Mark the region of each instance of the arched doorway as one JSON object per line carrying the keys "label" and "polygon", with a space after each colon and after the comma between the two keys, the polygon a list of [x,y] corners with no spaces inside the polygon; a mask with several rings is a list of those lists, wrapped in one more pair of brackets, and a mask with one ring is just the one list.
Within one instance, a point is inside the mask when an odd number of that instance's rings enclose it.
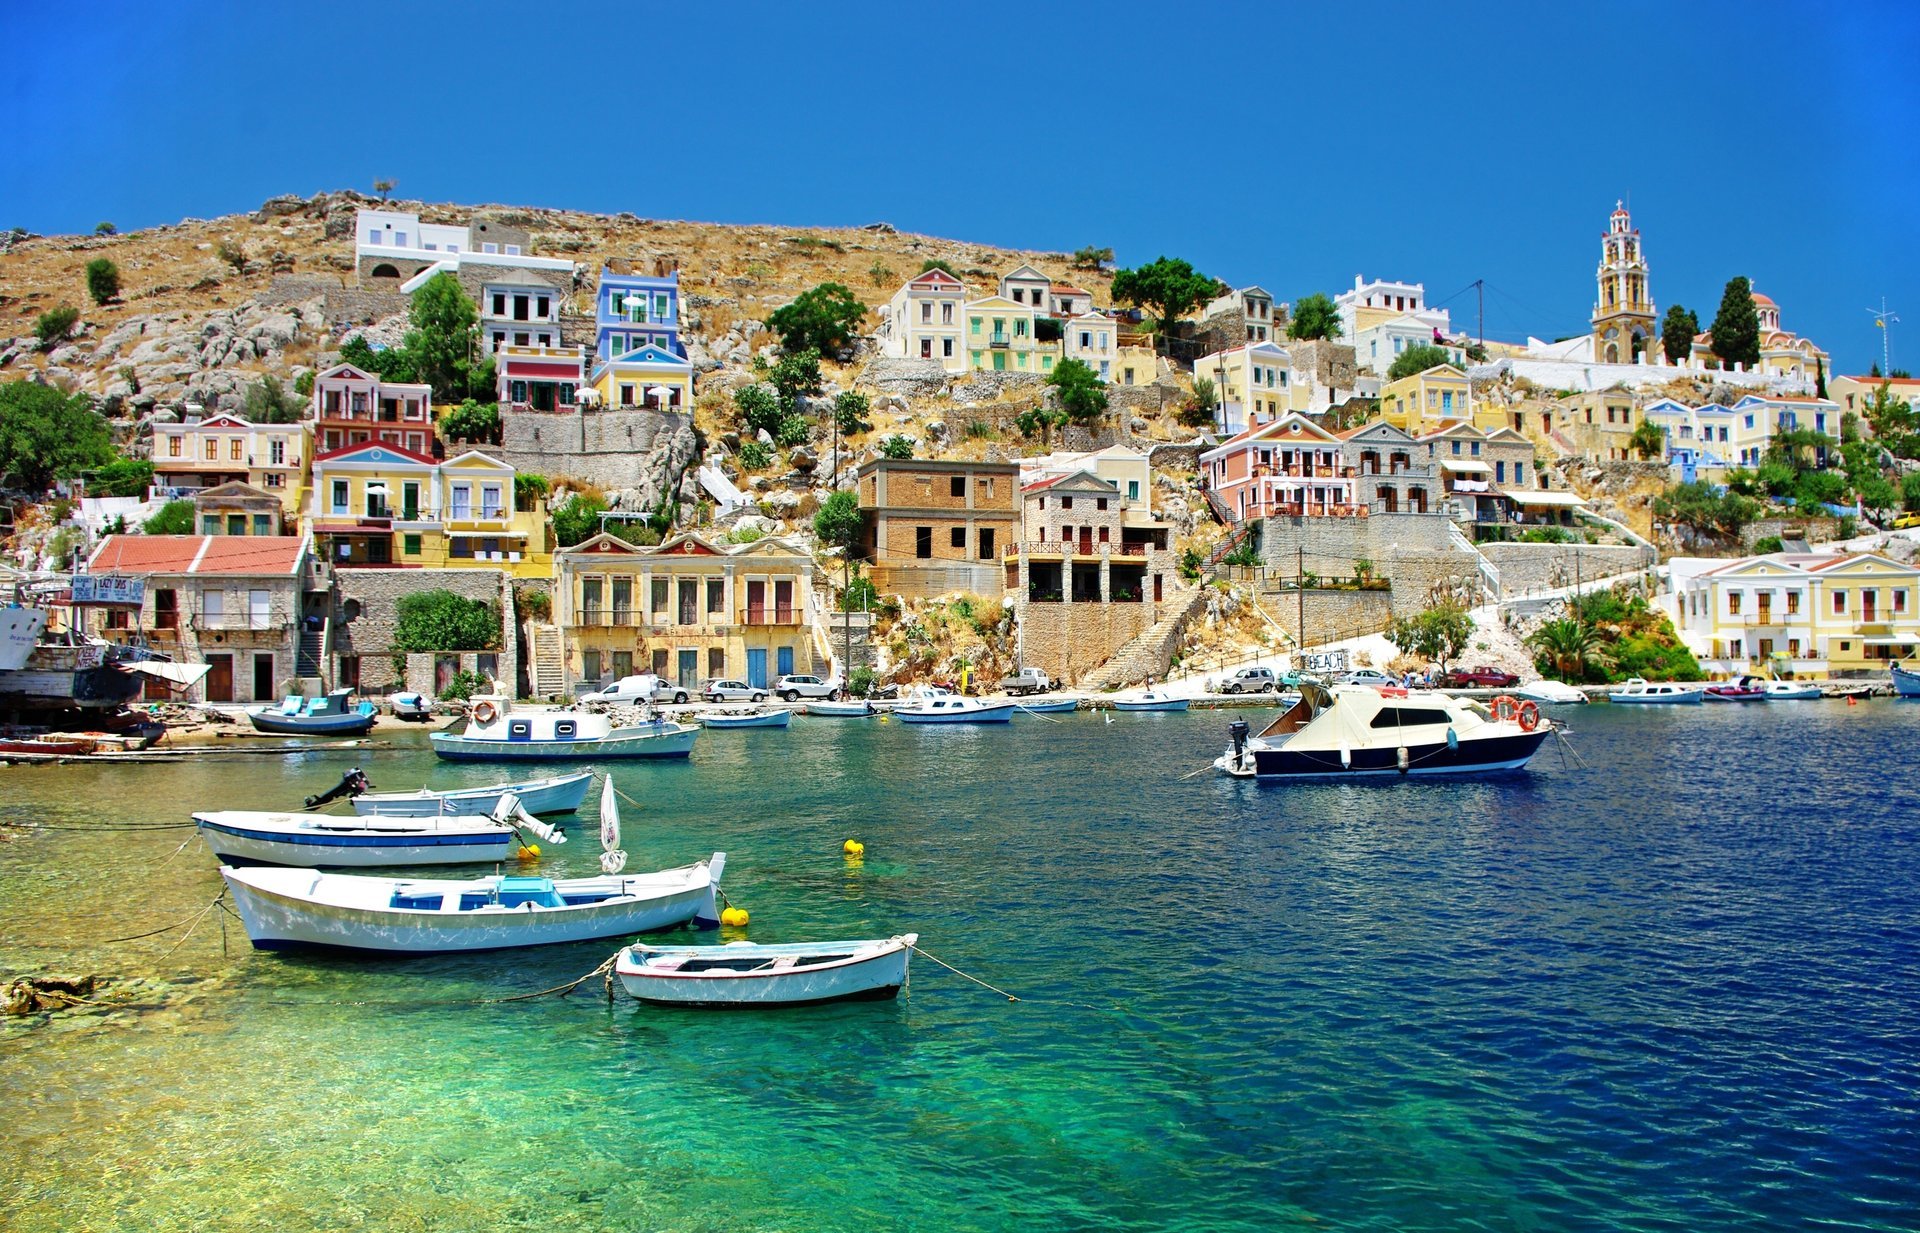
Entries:
{"label": "arched doorway", "polygon": [[400,272],[395,266],[389,263],[382,263],[374,267],[369,274],[371,278],[387,278],[396,280],[400,278]]}

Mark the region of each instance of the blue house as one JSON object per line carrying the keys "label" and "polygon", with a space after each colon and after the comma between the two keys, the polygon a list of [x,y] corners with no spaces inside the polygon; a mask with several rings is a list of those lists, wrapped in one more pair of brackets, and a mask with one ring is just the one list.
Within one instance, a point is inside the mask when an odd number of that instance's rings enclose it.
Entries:
{"label": "blue house", "polygon": [[651,346],[684,360],[687,355],[680,336],[680,291],[677,272],[660,278],[617,273],[602,268],[596,300],[596,327],[595,364],[603,363]]}

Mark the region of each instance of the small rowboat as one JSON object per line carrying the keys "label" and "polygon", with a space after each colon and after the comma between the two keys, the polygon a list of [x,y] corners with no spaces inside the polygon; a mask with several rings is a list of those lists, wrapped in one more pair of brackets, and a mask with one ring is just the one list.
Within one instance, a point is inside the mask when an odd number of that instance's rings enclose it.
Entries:
{"label": "small rowboat", "polygon": [[412,792],[364,793],[352,799],[357,814],[395,817],[421,817],[439,814],[492,814],[503,796],[514,795],[526,811],[536,814],[558,814],[578,811],[595,775],[588,771],[561,776],[461,789],[433,790],[422,788]]}
{"label": "small rowboat", "polygon": [[772,708],[756,712],[709,712],[700,716],[701,723],[708,728],[733,729],[758,728],[785,728],[789,726],[790,713],[787,709]]}
{"label": "small rowboat", "polygon": [[260,732],[284,735],[360,735],[372,728],[377,716],[377,708],[368,700],[350,706],[351,689],[337,689],[321,698],[288,697],[277,707],[266,705],[251,708],[246,712],[254,728]]}
{"label": "small rowboat", "polygon": [[1069,698],[1044,701],[1016,703],[1017,709],[1033,714],[1060,714],[1076,712],[1078,705],[1078,699]]}
{"label": "small rowboat", "polygon": [[420,692],[401,692],[390,695],[389,702],[394,716],[398,719],[410,722],[429,722],[432,718],[432,699]]}
{"label": "small rowboat", "polygon": [[718,926],[717,893],[726,857],[718,852],[693,865],[650,873],[569,879],[500,875],[464,880],[422,880],[321,873],[306,869],[222,866],[221,872],[255,949],[327,948],[400,955],[485,951],[625,936],[693,924],[704,929]]}
{"label": "small rowboat", "polygon": [[1764,682],[1763,691],[1765,701],[1814,700],[1824,696],[1819,686],[1811,683],[1779,680]]}
{"label": "small rowboat", "polygon": [[1920,672],[1896,663],[1890,665],[1890,674],[1895,695],[1899,697],[1913,697],[1920,696]]}
{"label": "small rowboat", "polygon": [[863,700],[855,701],[840,701],[815,700],[805,703],[805,713],[811,716],[857,718],[872,717],[880,713],[868,702]]}
{"label": "small rowboat", "polygon": [[303,867],[378,867],[499,862],[508,858],[517,832],[513,826],[488,816],[365,817],[222,810],[196,813],[192,817],[208,847],[226,863]]}
{"label": "small rowboat", "polygon": [[742,941],[716,947],[658,947],[634,944],[618,954],[614,970],[626,992],[642,1002],[655,1005],[713,1009],[802,1006],[850,1000],[882,1000],[896,997],[907,981],[910,952],[919,937],[912,933],[882,940],[765,945]]}
{"label": "small rowboat", "polygon": [[1186,712],[1189,708],[1190,700],[1186,698],[1176,698],[1156,690],[1146,690],[1130,696],[1115,696],[1111,703],[1114,710],[1150,712]]}

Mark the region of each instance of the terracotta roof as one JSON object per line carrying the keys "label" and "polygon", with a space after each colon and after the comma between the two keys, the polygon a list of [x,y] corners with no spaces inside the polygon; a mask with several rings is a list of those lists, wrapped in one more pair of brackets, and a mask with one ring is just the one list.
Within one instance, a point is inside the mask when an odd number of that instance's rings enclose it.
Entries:
{"label": "terracotta roof", "polygon": [[1070,284],[1058,283],[1053,283],[1049,289],[1053,292],[1063,292],[1090,296],[1090,292],[1076,286]]}
{"label": "terracotta roof", "polygon": [[1756,305],[1760,305],[1777,306],[1771,298],[1763,293],[1753,292],[1752,299]]}
{"label": "terracotta roof", "polygon": [[294,575],[308,544],[304,536],[210,536],[110,535],[103,540],[89,561],[90,573],[158,574]]}

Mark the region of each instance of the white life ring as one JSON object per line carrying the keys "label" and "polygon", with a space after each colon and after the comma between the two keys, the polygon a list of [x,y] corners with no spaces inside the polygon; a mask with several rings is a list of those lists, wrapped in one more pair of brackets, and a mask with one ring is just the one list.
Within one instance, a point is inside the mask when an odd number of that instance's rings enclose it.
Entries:
{"label": "white life ring", "polygon": [[482,725],[491,724],[498,716],[498,709],[492,701],[482,700],[473,707],[472,714],[474,721]]}

